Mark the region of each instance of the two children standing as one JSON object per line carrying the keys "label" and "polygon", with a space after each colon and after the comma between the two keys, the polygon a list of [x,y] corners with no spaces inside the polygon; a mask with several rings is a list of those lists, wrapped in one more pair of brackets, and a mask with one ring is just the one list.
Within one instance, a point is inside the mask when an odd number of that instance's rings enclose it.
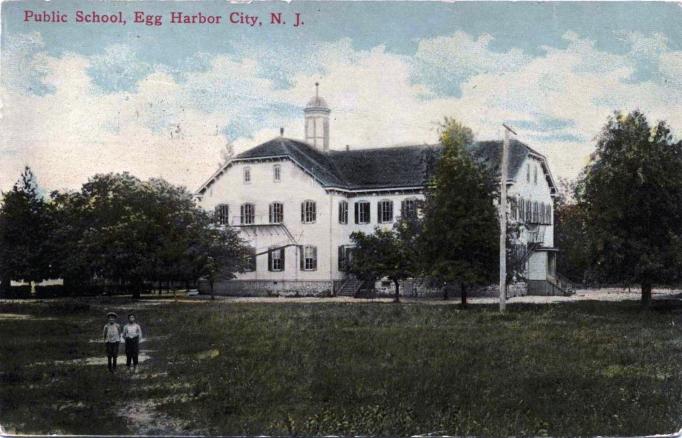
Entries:
{"label": "two children standing", "polygon": [[142,333],[140,325],[136,323],[135,314],[128,314],[128,323],[124,325],[123,330],[117,322],[118,316],[113,312],[107,313],[107,323],[104,327],[103,334],[107,357],[109,371],[113,373],[116,369],[119,349],[119,343],[125,342],[126,364],[129,369],[133,364],[133,371],[137,370],[139,351],[139,343],[142,337]]}

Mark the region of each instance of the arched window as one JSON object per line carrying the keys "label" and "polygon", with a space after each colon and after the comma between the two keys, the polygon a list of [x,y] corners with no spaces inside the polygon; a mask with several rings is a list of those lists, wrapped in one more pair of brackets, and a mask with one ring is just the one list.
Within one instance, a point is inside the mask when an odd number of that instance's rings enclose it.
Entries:
{"label": "arched window", "polygon": [[339,214],[338,219],[340,224],[347,224],[348,222],[348,202],[344,200],[339,202]]}
{"label": "arched window", "polygon": [[255,220],[255,208],[254,204],[248,203],[241,205],[240,214],[240,223],[243,225],[247,225],[254,224]]}
{"label": "arched window", "polygon": [[302,223],[306,223],[307,224],[316,222],[316,202],[309,200],[305,200],[301,205],[301,219]]}
{"label": "arched window", "polygon": [[366,224],[370,223],[371,215],[370,203],[367,201],[356,201],[355,204],[355,224]]}
{"label": "arched window", "polygon": [[389,200],[383,200],[378,202],[378,206],[377,213],[378,223],[388,223],[392,222],[393,218],[393,201]]}
{"label": "arched window", "polygon": [[229,225],[229,206],[226,204],[220,204],[215,207],[214,216],[214,220],[217,224],[224,225]]}
{"label": "arched window", "polygon": [[283,223],[283,204],[279,202],[272,202],[269,207],[269,222],[274,224],[275,223]]}

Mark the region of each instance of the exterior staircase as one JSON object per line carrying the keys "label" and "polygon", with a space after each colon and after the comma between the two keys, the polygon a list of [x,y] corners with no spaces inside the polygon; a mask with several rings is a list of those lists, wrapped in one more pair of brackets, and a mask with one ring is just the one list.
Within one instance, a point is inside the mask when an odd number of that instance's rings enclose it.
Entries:
{"label": "exterior staircase", "polygon": [[575,294],[576,288],[574,284],[569,280],[565,277],[557,273],[554,278],[548,278],[548,283],[553,292],[552,295],[560,295],[569,296]]}
{"label": "exterior staircase", "polygon": [[365,283],[365,281],[349,276],[341,285],[336,292],[336,296],[345,296],[356,297]]}

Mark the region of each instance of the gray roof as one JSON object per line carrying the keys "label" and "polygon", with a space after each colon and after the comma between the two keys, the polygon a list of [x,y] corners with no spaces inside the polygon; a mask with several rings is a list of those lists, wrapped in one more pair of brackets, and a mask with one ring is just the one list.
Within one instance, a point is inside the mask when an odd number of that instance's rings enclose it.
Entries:
{"label": "gray roof", "polygon": [[[279,137],[252,148],[236,156],[233,161],[245,161],[269,158],[290,158],[318,180],[323,187],[351,190],[368,190],[415,187],[424,187],[441,153],[442,147],[438,145],[419,145],[357,149],[346,151],[332,150],[325,153],[302,141]],[[476,143],[469,149],[475,158],[498,170],[501,156],[501,141],[485,141]],[[509,178],[513,179],[519,170],[526,156],[532,154],[544,161],[544,157],[523,143],[516,141],[510,141]],[[201,193],[214,181],[219,172],[200,188]]]}

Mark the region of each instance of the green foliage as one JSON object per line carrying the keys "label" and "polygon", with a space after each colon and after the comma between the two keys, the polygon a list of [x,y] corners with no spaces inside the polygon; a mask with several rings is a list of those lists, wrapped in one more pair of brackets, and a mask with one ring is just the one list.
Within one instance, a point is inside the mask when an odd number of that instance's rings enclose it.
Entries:
{"label": "green foliage", "polygon": [[674,143],[669,126],[663,121],[651,126],[643,114],[636,111],[629,114],[617,113],[608,120],[597,141],[597,147],[591,162],[585,169],[578,184],[576,197],[585,214],[584,219],[587,228],[589,248],[595,275],[603,282],[638,283],[642,285],[642,302],[646,305],[650,298],[651,284],[677,281],[682,268],[682,152],[682,142]]}
{"label": "green foliage", "polygon": [[52,271],[51,260],[51,248],[49,244],[49,234],[53,224],[50,208],[45,202],[40,194],[35,177],[27,166],[19,179],[9,192],[2,194],[2,208],[0,208],[0,280],[5,288],[9,286],[9,280],[40,281],[49,277]]}
{"label": "green foliage", "polygon": [[245,267],[247,248],[234,229],[227,227],[215,228],[209,215],[195,205],[192,195],[185,188],[174,186],[161,179],[142,181],[128,173],[97,175],[89,179],[78,192],[53,192],[48,203],[38,195],[33,176],[27,168],[19,183],[4,198],[4,204],[0,212],[0,266],[3,278],[22,279],[38,281],[47,278],[64,278],[66,293],[92,288],[92,281],[114,283],[138,296],[147,282],[193,282],[204,275],[212,281],[218,278],[229,278]]}
{"label": "green foliage", "polygon": [[581,205],[561,203],[556,207],[554,216],[555,236],[555,246],[561,249],[557,258],[557,271],[572,281],[581,284],[591,283],[590,273],[591,263],[586,226],[585,212]]}
{"label": "green foliage", "polygon": [[368,234],[361,232],[353,232],[350,237],[355,246],[349,271],[364,280],[374,281],[384,277],[389,278],[395,284],[395,301],[399,301],[399,281],[415,275],[417,266],[416,255],[412,249],[410,235],[404,223],[398,222],[395,230],[388,230],[376,227],[373,234]]}
{"label": "green foliage", "polygon": [[473,160],[467,149],[473,142],[473,135],[470,129],[453,120],[447,119],[441,134],[441,143],[444,147],[443,154],[436,167],[435,176],[430,187],[427,191],[423,214],[422,232],[419,239],[419,247],[424,269],[426,273],[447,283],[477,284],[493,282],[498,273],[499,224],[494,203],[496,188],[495,178],[488,170]]}

